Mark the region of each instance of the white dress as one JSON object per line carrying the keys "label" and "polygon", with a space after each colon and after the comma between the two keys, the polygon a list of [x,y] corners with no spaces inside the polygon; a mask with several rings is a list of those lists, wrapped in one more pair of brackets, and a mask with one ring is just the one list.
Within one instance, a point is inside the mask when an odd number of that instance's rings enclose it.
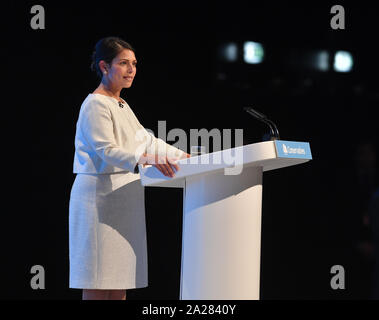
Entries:
{"label": "white dress", "polygon": [[[144,152],[158,153],[167,152],[178,157],[182,156],[183,152],[148,133],[139,122],[126,102],[121,109],[116,99],[99,94],[89,94],[82,104],[77,124],[75,140],[74,172],[77,174],[71,190],[69,209],[69,250],[70,268],[69,287],[87,289],[125,289],[146,287],[148,283],[148,270],[144,196],[144,189],[141,184],[139,175],[135,170],[139,156]],[[140,139],[142,131],[145,139]]]}

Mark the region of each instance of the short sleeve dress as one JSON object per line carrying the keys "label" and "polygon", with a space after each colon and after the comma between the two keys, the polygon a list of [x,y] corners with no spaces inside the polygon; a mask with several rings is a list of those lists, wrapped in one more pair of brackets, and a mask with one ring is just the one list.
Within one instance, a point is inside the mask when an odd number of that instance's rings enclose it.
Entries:
{"label": "short sleeve dress", "polygon": [[121,104],[114,98],[99,94],[89,94],[82,104],[76,127],[74,165],[75,180],[71,190],[69,206],[69,260],[70,266],[69,287],[85,289],[126,289],[146,287],[148,283],[147,273],[148,269],[144,197],[144,189],[141,183],[137,168],[137,162],[142,153],[153,150],[164,150],[172,156],[181,157],[183,152],[148,133],[139,122],[127,102]]}

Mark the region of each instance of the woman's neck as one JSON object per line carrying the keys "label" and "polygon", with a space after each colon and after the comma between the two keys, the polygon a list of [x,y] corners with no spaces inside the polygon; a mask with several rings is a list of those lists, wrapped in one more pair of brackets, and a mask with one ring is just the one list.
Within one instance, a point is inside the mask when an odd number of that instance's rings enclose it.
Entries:
{"label": "woman's neck", "polygon": [[96,93],[101,93],[117,99],[118,100],[120,100],[120,95],[121,89],[119,89],[115,88],[108,84],[106,84],[103,82],[101,82],[97,89],[93,92]]}

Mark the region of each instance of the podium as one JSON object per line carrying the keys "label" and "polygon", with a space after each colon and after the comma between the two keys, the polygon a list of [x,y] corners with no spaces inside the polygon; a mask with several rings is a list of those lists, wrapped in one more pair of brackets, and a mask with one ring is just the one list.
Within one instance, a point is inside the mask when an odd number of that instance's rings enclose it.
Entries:
{"label": "podium", "polygon": [[176,173],[174,178],[165,177],[159,170],[152,166],[139,167],[142,185],[147,186],[183,188],[183,216],[180,297],[181,300],[258,300],[260,285],[262,184],[263,172],[304,163],[312,159],[309,143],[303,142],[277,140],[256,143],[180,160],[177,162],[180,168]]}

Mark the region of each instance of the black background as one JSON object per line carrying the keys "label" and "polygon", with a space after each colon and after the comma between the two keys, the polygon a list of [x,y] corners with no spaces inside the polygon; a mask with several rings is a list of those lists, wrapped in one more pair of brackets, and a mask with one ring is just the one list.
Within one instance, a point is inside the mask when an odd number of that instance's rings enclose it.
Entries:
{"label": "black background", "polygon": [[[308,2],[272,2],[259,4],[255,1],[243,2],[143,2],[75,2],[31,1],[15,3],[3,9],[2,50],[5,54],[2,60],[3,78],[3,169],[5,173],[1,239],[2,253],[1,266],[3,299],[81,299],[81,291],[68,288],[68,206],[70,189],[74,178],[72,171],[75,127],[80,106],[85,97],[97,87],[98,81],[89,69],[92,51],[96,41],[105,36],[119,36],[136,47],[137,73],[132,88],[121,92],[143,125],[157,132],[158,120],[166,120],[168,130],[181,127],[189,134],[190,128],[244,128],[244,144],[260,142],[266,128],[242,111],[244,106],[251,106],[266,114],[278,125],[283,140],[310,141],[313,157],[310,163],[264,173],[262,246],[261,299],[365,299],[370,297],[372,259],[365,260],[356,250],[357,235],[361,220],[354,176],[354,158],[358,145],[371,140],[377,152],[378,70],[375,13],[368,4],[344,4],[345,12],[345,30],[333,30],[330,25],[332,3]],[[129,299],[179,299],[182,189],[146,188],[146,208],[149,254],[149,288],[128,291]],[[319,72],[303,64],[307,51],[323,49],[333,53],[337,50],[349,50],[354,56],[354,67],[351,73]],[[219,44],[232,41],[240,45],[247,40],[262,42],[267,52],[262,65],[246,65],[241,58],[234,64],[223,63],[217,56]],[[32,290],[30,286],[30,268],[38,264],[46,269],[46,290]],[[330,286],[331,268],[335,264],[343,265],[346,273],[346,290],[332,290]],[[44,5],[46,30],[32,30],[30,8],[36,4]]]}

